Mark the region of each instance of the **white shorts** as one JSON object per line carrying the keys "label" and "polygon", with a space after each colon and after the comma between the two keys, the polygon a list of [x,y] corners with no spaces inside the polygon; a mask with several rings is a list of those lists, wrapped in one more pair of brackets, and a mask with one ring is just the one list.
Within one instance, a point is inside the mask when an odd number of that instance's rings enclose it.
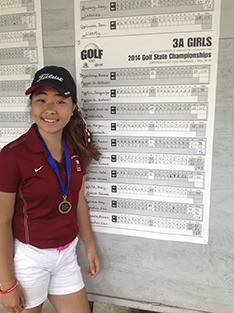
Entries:
{"label": "white shorts", "polygon": [[84,286],[82,275],[77,261],[76,246],[78,241],[77,237],[65,250],[59,251],[56,249],[40,249],[30,245],[22,243],[15,239],[15,252],[14,256],[15,274],[24,292],[26,299],[26,308],[33,308],[43,303],[46,299],[48,295],[63,295],[72,293],[81,290]]}

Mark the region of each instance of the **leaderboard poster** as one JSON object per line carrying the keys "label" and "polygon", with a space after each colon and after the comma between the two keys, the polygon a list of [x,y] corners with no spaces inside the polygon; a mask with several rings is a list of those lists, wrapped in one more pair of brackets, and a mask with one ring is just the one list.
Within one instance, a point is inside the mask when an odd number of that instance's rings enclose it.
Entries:
{"label": "leaderboard poster", "polygon": [[43,66],[42,36],[41,21],[41,15],[40,0],[0,0],[0,149],[9,142],[15,139],[28,130],[31,123],[31,115],[29,111],[28,100],[24,93],[30,85],[36,71]]}
{"label": "leaderboard poster", "polygon": [[124,1],[93,0],[95,1],[75,1],[76,45],[76,70],[79,93],[79,99],[88,127],[92,131],[94,140],[102,155],[98,162],[93,162],[87,172],[85,192],[89,205],[93,229],[98,232],[158,239],[190,242],[207,244],[208,240],[213,137],[219,33],[220,1],[216,0],[142,0]]}

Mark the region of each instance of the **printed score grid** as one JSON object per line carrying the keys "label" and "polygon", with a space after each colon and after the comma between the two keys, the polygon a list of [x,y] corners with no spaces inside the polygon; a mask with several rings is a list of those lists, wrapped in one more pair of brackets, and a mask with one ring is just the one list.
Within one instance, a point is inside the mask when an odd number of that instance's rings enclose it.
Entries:
{"label": "printed score grid", "polygon": [[[85,69],[81,72],[82,82],[82,98],[84,114],[89,126],[93,133],[95,141],[102,154],[101,161],[93,162],[87,173],[86,194],[90,208],[92,222],[94,226],[106,228],[110,225],[114,229],[130,229],[135,231],[154,232],[172,234],[178,233],[185,236],[202,237],[203,208],[203,192],[205,178],[206,128],[210,74],[210,66],[167,66],[144,68],[97,69],[93,70]],[[139,101],[146,98],[149,103]]]}
{"label": "printed score grid", "polygon": [[115,1],[101,0],[96,1],[81,1],[80,10],[80,17],[81,21],[79,30],[83,39],[92,38],[97,38],[111,36],[123,36],[131,34],[135,35],[145,33],[160,33],[172,31],[175,32],[184,31],[185,27],[187,31],[203,31],[212,29],[213,17],[212,13],[214,6],[214,0],[187,0],[175,1],[167,0],[125,1],[119,0]]}
{"label": "printed score grid", "polygon": [[[211,145],[210,133],[212,126],[213,107],[212,96],[215,87],[213,83],[215,51],[208,47],[199,48],[205,38],[211,38],[216,25],[217,16],[216,12],[217,4],[214,0],[184,0],[180,1],[162,0],[129,1],[123,0],[110,1],[105,0],[80,1],[76,8],[76,33],[77,75],[81,88],[79,98],[87,124],[93,134],[93,138],[102,155],[100,161],[93,161],[87,172],[86,193],[90,209],[92,223],[95,231],[168,240],[175,240],[202,243],[207,243],[209,209],[208,204]],[[181,50],[167,44],[175,38],[181,38]],[[82,55],[82,51],[88,52],[102,50],[103,55],[97,55],[97,60],[92,60],[93,55]],[[115,48],[119,51],[114,58],[112,53]],[[158,38],[169,41],[164,45]],[[135,40],[140,41],[137,47]]]}
{"label": "printed score grid", "polygon": [[20,136],[22,134],[27,131],[32,121],[29,113],[28,98],[24,94],[25,90],[29,87],[36,71],[42,66],[43,61],[41,31],[41,23],[40,0],[6,0],[0,2],[0,22],[1,26],[0,33],[0,42],[1,46],[0,53],[0,88],[1,92],[0,99],[0,119],[1,123],[0,132],[0,148],[9,142]]}

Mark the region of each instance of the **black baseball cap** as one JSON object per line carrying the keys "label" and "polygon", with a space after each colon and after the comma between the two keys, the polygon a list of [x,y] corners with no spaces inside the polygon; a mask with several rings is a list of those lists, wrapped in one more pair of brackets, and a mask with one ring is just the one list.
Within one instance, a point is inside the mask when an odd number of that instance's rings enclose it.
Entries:
{"label": "black baseball cap", "polygon": [[27,89],[25,93],[27,95],[32,94],[38,87],[46,85],[51,87],[55,89],[62,95],[67,97],[71,96],[74,102],[76,103],[77,99],[76,83],[68,70],[62,67],[54,66],[50,65],[52,66],[47,66],[41,69],[36,72],[30,88]]}

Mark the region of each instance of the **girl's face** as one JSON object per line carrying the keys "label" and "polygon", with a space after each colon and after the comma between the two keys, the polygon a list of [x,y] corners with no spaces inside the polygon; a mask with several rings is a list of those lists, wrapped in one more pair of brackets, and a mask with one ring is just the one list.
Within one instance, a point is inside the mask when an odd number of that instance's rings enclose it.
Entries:
{"label": "girl's face", "polygon": [[38,126],[38,128],[42,136],[48,134],[55,134],[62,135],[63,128],[67,125],[72,115],[75,108],[75,104],[73,102],[71,97],[68,98],[60,95],[58,91],[51,87],[47,86],[42,86],[37,89],[32,95],[32,115],[35,122]]}

